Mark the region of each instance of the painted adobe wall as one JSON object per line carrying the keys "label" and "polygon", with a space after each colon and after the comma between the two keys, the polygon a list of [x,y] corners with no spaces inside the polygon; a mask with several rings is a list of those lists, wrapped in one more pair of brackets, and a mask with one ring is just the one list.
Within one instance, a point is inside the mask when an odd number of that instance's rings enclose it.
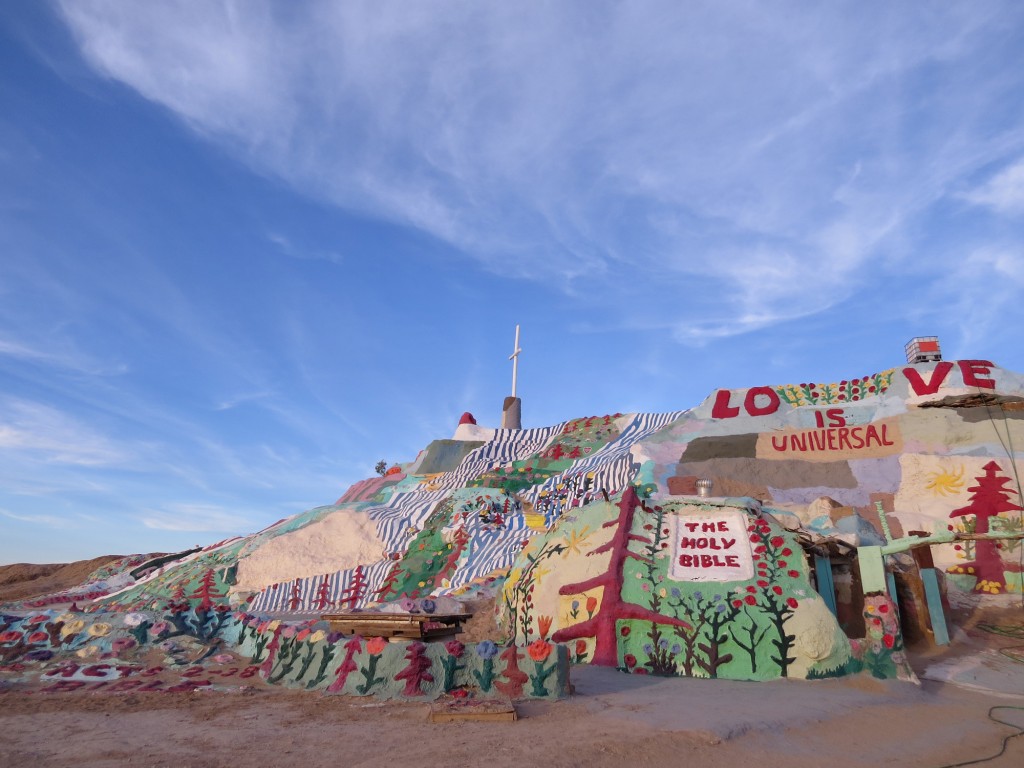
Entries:
{"label": "painted adobe wall", "polygon": [[[720,500],[669,497],[645,504],[629,489],[618,504],[595,502],[563,516],[549,533],[533,540],[516,561],[503,590],[500,609],[505,631],[520,644],[547,639],[569,645],[574,662],[613,666],[635,674],[674,675],[752,680],[838,676],[868,668],[880,677],[912,676],[902,656],[898,630],[891,621],[877,642],[851,643],[810,583],[806,561],[795,537],[751,499]],[[871,610],[887,614],[892,607],[883,599]]]}

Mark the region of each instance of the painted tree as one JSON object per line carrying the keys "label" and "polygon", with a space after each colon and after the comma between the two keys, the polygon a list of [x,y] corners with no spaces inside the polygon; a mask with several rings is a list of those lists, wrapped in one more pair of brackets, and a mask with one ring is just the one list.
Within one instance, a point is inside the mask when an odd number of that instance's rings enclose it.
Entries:
{"label": "painted tree", "polygon": [[328,574],[324,574],[318,587],[313,603],[313,607],[317,610],[323,610],[333,604],[330,598],[330,583]]}
{"label": "painted tree", "polygon": [[301,580],[297,577],[293,583],[288,605],[288,609],[293,611],[298,609],[302,605]]}
{"label": "painted tree", "polygon": [[353,608],[357,608],[365,595],[366,589],[368,585],[366,574],[361,565],[358,564],[352,575],[352,580],[348,586],[342,590],[339,601],[339,605],[343,607]]}
{"label": "painted tree", "polygon": [[[983,534],[990,532],[990,520],[1003,512],[1022,511],[1022,507],[1010,501],[1010,494],[1017,491],[1005,487],[1012,479],[999,475],[1000,467],[997,462],[991,461],[983,467],[985,474],[976,478],[977,485],[967,488],[970,493],[970,504],[952,511],[949,517],[975,516],[974,533]],[[956,569],[975,574],[977,578],[975,591],[991,591],[1005,588],[1005,570],[1019,568],[1015,564],[1004,563],[999,554],[997,541],[982,539],[975,542],[975,561],[959,565]]]}
{"label": "painted tree", "polygon": [[206,610],[214,605],[214,598],[223,598],[224,594],[217,589],[216,580],[216,575],[213,569],[207,569],[201,578],[197,589],[189,595],[189,599],[198,599],[201,601],[198,607],[201,609]]}
{"label": "painted tree", "polygon": [[609,542],[589,552],[588,556],[610,552],[609,561],[605,571],[598,575],[580,582],[564,585],[558,590],[561,595],[580,594],[599,587],[603,588],[603,597],[599,612],[588,620],[559,630],[551,638],[558,643],[584,638],[595,637],[595,646],[592,663],[605,666],[618,666],[617,624],[618,620],[633,619],[671,626],[689,628],[690,624],[680,619],[663,615],[647,607],[625,601],[621,595],[627,560],[632,559],[647,563],[650,557],[629,550],[633,542],[651,545],[651,538],[631,533],[636,512],[641,503],[634,488],[630,487],[624,492],[618,507],[619,513],[615,519],[604,523],[603,528],[615,527],[615,533]]}

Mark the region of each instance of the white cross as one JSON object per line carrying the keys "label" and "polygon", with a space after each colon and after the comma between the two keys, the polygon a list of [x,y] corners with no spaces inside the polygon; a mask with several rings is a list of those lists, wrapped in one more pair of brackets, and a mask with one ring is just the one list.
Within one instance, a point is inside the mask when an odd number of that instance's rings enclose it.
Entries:
{"label": "white cross", "polygon": [[516,398],[518,357],[522,350],[519,346],[520,334],[520,327],[517,323],[516,327],[514,348],[514,352],[510,355],[509,359],[513,361],[512,388],[512,397]]}

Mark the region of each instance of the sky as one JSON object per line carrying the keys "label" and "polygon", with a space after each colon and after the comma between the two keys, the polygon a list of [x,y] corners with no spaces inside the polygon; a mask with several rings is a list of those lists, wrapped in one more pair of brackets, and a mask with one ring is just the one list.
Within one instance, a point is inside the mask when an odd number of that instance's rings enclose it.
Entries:
{"label": "sky", "polygon": [[0,12],[0,562],[57,562],[112,553],[171,551],[251,532],[310,507],[331,503],[379,461],[408,462],[433,439],[449,438],[464,410],[495,427],[510,389],[514,327],[523,326],[518,388],[526,427],[615,412],[679,410],[695,406],[717,388],[845,379],[901,365],[911,336],[939,335],[946,359],[982,358],[1024,372],[1024,5],[1017,2],[522,2],[163,2],[3,0]]}

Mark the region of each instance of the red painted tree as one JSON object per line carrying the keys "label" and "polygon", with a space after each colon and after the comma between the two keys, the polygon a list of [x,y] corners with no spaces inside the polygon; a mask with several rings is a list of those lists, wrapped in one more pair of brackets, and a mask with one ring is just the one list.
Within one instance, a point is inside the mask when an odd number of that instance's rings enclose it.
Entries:
{"label": "red painted tree", "polygon": [[396,562],[389,572],[380,588],[376,591],[375,596],[378,599],[384,599],[389,593],[393,592],[402,570],[400,563]]}
{"label": "red painted tree", "polygon": [[301,586],[301,579],[297,578],[293,583],[291,594],[288,605],[288,610],[296,610],[302,605]]}
{"label": "red painted tree", "polygon": [[506,663],[503,675],[506,681],[494,681],[494,687],[510,698],[514,699],[522,697],[523,687],[530,677],[521,671],[518,664],[519,656],[517,646],[511,645],[504,650],[500,656]]}
{"label": "red painted tree", "polygon": [[196,590],[189,595],[189,599],[200,599],[201,601],[198,607],[201,609],[208,609],[212,607],[214,603],[213,598],[220,598],[225,597],[223,593],[217,590],[216,585],[215,574],[213,569],[207,569],[202,577]]}
{"label": "red painted tree", "polygon": [[330,600],[330,584],[328,575],[324,574],[320,583],[313,603],[313,607],[318,610],[323,610],[330,606],[334,603]]}
{"label": "red painted tree", "polygon": [[[971,495],[971,504],[952,511],[949,517],[958,517],[974,514],[976,521],[974,532],[978,534],[990,533],[989,520],[1002,512],[1022,511],[1022,507],[1010,501],[1010,494],[1017,491],[1005,487],[1012,479],[996,475],[1001,469],[996,461],[991,461],[983,467],[985,474],[976,478],[977,485],[967,488]],[[959,566],[964,570],[973,569],[977,579],[975,590],[983,592],[983,582],[1005,587],[1005,570],[1019,568],[1016,564],[1004,563],[999,555],[997,542],[993,540],[981,539],[975,542],[975,561]]]}
{"label": "red painted tree", "polygon": [[352,577],[351,583],[346,588],[342,590],[339,602],[340,607],[357,608],[359,602],[364,596],[368,583],[364,572],[361,565],[357,565]]}
{"label": "red painted tree", "polygon": [[618,666],[616,626],[618,619],[632,619],[691,629],[691,625],[682,620],[664,615],[643,606],[623,600],[622,589],[626,562],[629,558],[648,563],[650,558],[631,551],[628,546],[633,542],[651,543],[648,537],[631,533],[635,511],[641,504],[634,488],[629,487],[623,494],[617,519],[605,523],[603,527],[616,527],[616,532],[609,542],[591,551],[587,556],[610,552],[608,567],[603,573],[581,582],[563,585],[559,590],[560,595],[579,594],[598,587],[603,587],[603,597],[599,612],[585,621],[557,631],[552,637],[552,641],[560,643],[583,638],[594,637],[596,641],[592,664],[608,666]]}

